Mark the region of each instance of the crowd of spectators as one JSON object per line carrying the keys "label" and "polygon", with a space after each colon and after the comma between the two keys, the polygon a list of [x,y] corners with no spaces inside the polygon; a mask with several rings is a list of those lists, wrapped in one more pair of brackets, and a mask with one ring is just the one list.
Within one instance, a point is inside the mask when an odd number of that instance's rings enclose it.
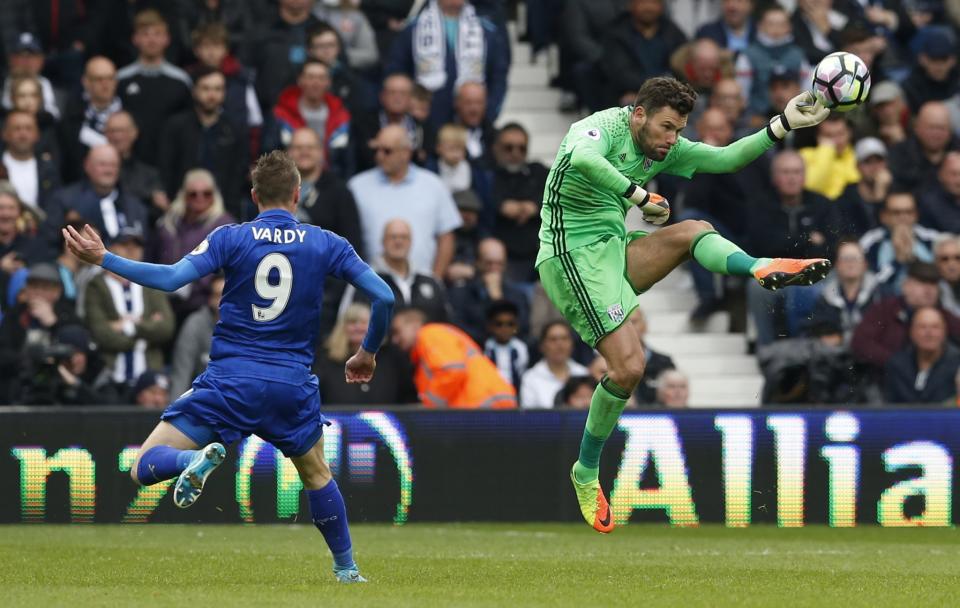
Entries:
{"label": "crowd of spectators", "polygon": [[[3,126],[0,177],[0,403],[49,404],[133,403],[159,408],[184,391],[206,364],[224,280],[213,275],[168,295],[81,264],[64,250],[61,227],[91,224],[117,255],[169,265],[198,246],[213,228],[256,217],[249,193],[249,164],[264,151],[286,149],[303,177],[298,218],[342,234],[393,289],[399,310],[372,383],[346,385],[342,364],[362,340],[370,308],[352,288],[331,279],[325,289],[315,367],[325,403],[374,405],[420,402],[429,407],[586,408],[606,363],[574,334],[543,294],[533,267],[547,167],[528,157],[532,136],[522,123],[500,121],[513,54],[507,34],[507,16],[526,4],[527,35],[537,49],[555,43],[560,59],[553,85],[561,89],[563,109],[580,114],[631,101],[644,79],[668,73],[692,83],[700,95],[684,135],[721,146],[760,128],[804,87],[816,62],[833,50],[855,51],[873,72],[873,89],[866,105],[789,137],[747,168],[731,175],[660,176],[649,187],[671,199],[675,219],[704,219],[756,256],[831,257],[836,269],[822,285],[769,293],[749,281],[719,280],[691,262],[698,303],[690,318],[695,327],[719,310],[745,310],[763,373],[765,402],[842,403],[943,403],[957,400],[960,324],[960,77],[957,62],[960,2],[917,0],[715,0],[717,20],[680,27],[665,0],[263,0],[92,1],[38,0],[3,4],[0,31]],[[669,357],[644,345],[648,372],[630,402],[640,406],[686,407],[689,381]],[[644,336],[647,322],[639,310],[630,320]]]}

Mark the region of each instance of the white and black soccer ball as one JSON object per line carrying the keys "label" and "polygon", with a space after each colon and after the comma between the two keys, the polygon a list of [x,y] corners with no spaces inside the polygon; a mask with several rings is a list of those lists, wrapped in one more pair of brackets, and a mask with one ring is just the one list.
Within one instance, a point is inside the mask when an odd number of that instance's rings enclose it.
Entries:
{"label": "white and black soccer ball", "polygon": [[813,71],[812,92],[824,106],[836,111],[845,112],[856,107],[867,99],[871,85],[870,72],[862,59],[850,52],[833,52],[823,58]]}

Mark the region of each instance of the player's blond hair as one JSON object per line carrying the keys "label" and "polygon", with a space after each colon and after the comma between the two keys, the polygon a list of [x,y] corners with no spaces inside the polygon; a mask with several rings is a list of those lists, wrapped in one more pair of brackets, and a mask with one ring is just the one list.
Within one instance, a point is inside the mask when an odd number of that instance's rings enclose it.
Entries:
{"label": "player's blond hair", "polygon": [[253,190],[262,206],[281,206],[289,204],[293,199],[296,190],[300,184],[300,175],[295,163],[285,151],[275,150],[260,157],[251,173],[251,178]]}

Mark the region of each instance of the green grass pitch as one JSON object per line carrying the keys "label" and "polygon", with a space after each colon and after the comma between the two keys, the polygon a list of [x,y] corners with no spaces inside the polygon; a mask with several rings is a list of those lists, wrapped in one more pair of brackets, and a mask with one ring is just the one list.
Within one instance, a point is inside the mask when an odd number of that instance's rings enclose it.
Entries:
{"label": "green grass pitch", "polygon": [[865,606],[956,606],[960,597],[960,540],[954,529],[882,529],[874,527],[841,530],[818,527],[785,530],[766,527],[731,529],[709,526],[684,530],[652,525],[628,525],[605,537],[576,524],[417,524],[405,526],[357,525],[352,530],[358,561],[370,585],[337,586],[330,572],[330,558],[320,535],[311,526],[109,525],[50,526],[46,525],[0,526],[0,591],[3,606],[208,606],[212,607],[261,606],[543,606],[556,607],[701,606]]}

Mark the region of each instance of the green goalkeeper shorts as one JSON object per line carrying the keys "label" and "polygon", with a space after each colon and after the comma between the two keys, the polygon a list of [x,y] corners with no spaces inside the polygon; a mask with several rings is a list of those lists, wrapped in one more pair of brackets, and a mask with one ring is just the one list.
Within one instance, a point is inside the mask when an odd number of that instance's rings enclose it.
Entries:
{"label": "green goalkeeper shorts", "polygon": [[543,261],[538,267],[541,282],[548,297],[586,343],[595,347],[603,337],[617,329],[638,306],[637,295],[626,274],[626,247],[630,242],[647,234],[641,231],[628,233],[626,239],[616,236],[574,249]]}

